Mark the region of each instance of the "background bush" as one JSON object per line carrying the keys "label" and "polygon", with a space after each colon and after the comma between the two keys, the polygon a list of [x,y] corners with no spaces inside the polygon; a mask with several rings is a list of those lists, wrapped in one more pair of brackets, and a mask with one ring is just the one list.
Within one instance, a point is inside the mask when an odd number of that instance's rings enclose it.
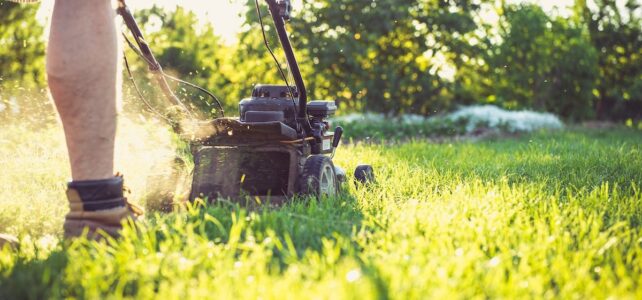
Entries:
{"label": "background bush", "polygon": [[507,111],[492,105],[484,105],[482,106],[472,106],[461,108],[450,114],[426,117],[420,115],[408,114],[396,117],[390,117],[383,114],[371,113],[354,113],[330,119],[333,125],[341,125],[344,129],[344,138],[362,141],[372,139],[378,140],[424,138],[437,138],[463,136],[481,136],[489,134],[496,134],[501,135],[505,134],[526,133],[541,130],[552,130],[561,129],[564,125],[558,117],[549,113],[541,113],[530,111]]}
{"label": "background bush", "polygon": [[[304,2],[302,9],[297,9],[291,22],[292,38],[312,98],[337,100],[343,113],[371,111],[393,115],[412,113],[425,116],[450,111],[461,105],[492,104],[511,109],[531,109],[556,113],[569,120],[602,119],[621,120],[642,118],[642,9],[638,0],[628,0],[622,5],[603,0],[577,1],[567,17],[548,14],[535,4],[514,5],[490,0],[441,1],[435,0],[381,0],[377,1],[317,0]],[[168,72],[207,87],[221,98],[227,111],[235,113],[237,101],[249,94],[253,85],[262,82],[281,83],[278,73],[263,45],[252,0],[247,0],[247,21],[236,44],[225,45],[210,26],[201,27],[193,13],[179,9],[172,11],[156,8],[136,12],[160,61]],[[22,96],[26,88],[40,94],[45,86],[43,29],[35,20],[35,7],[4,2],[0,2],[0,99],[6,105],[12,96]],[[219,112],[210,100],[178,84],[178,93],[207,116],[215,116]],[[151,99],[161,99],[144,79],[145,66],[129,52],[130,62],[139,83]],[[286,65],[273,31],[267,32],[281,62]],[[132,105],[139,106],[141,101],[130,101]]]}

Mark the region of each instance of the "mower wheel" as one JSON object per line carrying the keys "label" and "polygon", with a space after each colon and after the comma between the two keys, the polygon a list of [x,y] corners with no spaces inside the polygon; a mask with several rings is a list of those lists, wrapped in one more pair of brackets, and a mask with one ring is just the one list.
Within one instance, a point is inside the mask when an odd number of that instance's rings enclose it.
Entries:
{"label": "mower wheel", "polygon": [[355,170],[354,175],[356,182],[363,184],[373,183],[375,180],[373,168],[371,165],[358,165]]}
{"label": "mower wheel", "polygon": [[313,195],[319,197],[324,196],[335,196],[338,191],[338,184],[333,163],[329,157],[321,155],[313,155],[306,159],[303,171],[300,178],[300,190],[303,195]]}

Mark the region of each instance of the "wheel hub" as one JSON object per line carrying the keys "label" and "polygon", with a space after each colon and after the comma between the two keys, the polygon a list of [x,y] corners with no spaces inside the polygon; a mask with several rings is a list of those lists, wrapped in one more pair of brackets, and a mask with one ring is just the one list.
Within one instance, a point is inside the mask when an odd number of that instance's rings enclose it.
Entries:
{"label": "wheel hub", "polygon": [[323,195],[334,195],[336,192],[336,183],[333,172],[332,167],[328,165],[326,165],[322,170],[322,172],[319,184],[320,193]]}

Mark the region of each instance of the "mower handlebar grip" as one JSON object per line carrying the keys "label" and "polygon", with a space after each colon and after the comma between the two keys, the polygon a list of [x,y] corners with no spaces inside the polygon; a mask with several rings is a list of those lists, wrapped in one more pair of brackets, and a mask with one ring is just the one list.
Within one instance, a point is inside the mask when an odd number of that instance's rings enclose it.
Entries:
{"label": "mower handlebar grip", "polygon": [[341,126],[337,126],[334,131],[334,135],[332,145],[333,148],[337,148],[340,140],[342,136],[343,132],[343,128]]}

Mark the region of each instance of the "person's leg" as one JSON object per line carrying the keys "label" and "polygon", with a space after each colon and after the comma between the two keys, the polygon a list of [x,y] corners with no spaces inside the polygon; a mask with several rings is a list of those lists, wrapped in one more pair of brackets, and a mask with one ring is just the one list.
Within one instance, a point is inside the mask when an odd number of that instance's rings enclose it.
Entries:
{"label": "person's leg", "polygon": [[138,216],[141,212],[131,207],[123,196],[123,180],[121,176],[114,176],[114,148],[117,117],[116,101],[117,93],[118,50],[114,11],[109,0],[56,0],[53,14],[47,54],[47,71],[50,90],[63,125],[71,165],[72,181],[68,184],[67,196],[70,203],[70,212],[66,215],[64,227],[66,237],[80,236],[86,229],[92,236],[98,230],[102,230],[111,235],[117,235],[123,219]]}
{"label": "person's leg", "polygon": [[93,180],[110,178],[114,176],[113,164],[116,121],[117,64],[118,58],[117,35],[115,24],[115,13],[109,0],[56,0],[51,25],[47,54],[47,71],[50,90],[63,124],[69,155],[73,180]]}

